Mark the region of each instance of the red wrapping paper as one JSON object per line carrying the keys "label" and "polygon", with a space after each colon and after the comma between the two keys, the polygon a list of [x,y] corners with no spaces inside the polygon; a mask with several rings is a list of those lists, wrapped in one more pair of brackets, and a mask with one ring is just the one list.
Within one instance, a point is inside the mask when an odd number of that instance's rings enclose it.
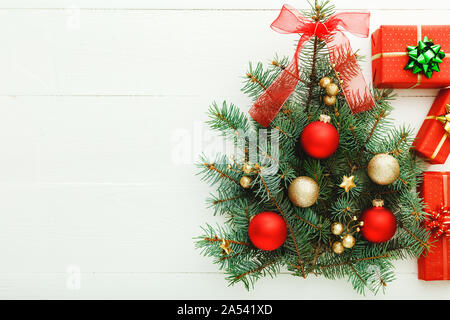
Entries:
{"label": "red wrapping paper", "polygon": [[[443,88],[450,85],[450,25],[436,26],[431,26],[383,25],[371,35],[372,51],[372,69],[373,83],[380,88]],[[413,74],[411,70],[403,70],[408,61],[407,50],[408,45],[417,45],[419,38],[421,41],[425,35],[436,44],[440,44],[446,56],[439,65],[440,71],[434,73],[429,79],[423,74]]]}
{"label": "red wrapping paper", "polygon": [[[432,247],[418,259],[418,279],[429,281],[434,280],[450,280],[450,241],[448,237],[442,236],[436,242],[432,243]],[[446,206],[450,205],[450,172],[425,172],[423,182],[420,188],[420,192],[428,209],[433,210],[439,208],[443,205]]]}
{"label": "red wrapping paper", "polygon": [[437,120],[431,118],[435,116],[446,114],[446,104],[450,104],[450,89],[445,89],[440,91],[432,106],[431,107],[427,117],[423,123],[414,142],[413,143],[416,153],[425,158],[432,164],[444,164],[450,152],[450,138],[448,137],[443,124]]}

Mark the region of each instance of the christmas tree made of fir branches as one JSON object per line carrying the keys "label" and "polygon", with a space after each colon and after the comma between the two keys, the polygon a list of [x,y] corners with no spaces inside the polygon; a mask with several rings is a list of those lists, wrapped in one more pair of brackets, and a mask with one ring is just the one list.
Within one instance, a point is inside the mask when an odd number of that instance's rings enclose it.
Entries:
{"label": "christmas tree made of fir branches", "polygon": [[[201,236],[196,239],[196,246],[205,256],[209,256],[224,271],[230,284],[241,282],[248,288],[253,287],[256,280],[267,275],[274,277],[281,271],[289,271],[292,275],[303,278],[320,275],[330,279],[347,278],[358,292],[363,293],[368,289],[376,294],[395,278],[393,260],[419,256],[428,246],[429,233],[420,226],[425,214],[423,202],[416,190],[423,171],[423,165],[410,151],[413,135],[408,127],[394,128],[388,117],[392,109],[390,102],[393,97],[391,90],[372,90],[376,106],[367,112],[352,114],[343,95],[338,94],[336,103],[330,107],[323,102],[325,93],[319,82],[326,76],[335,83],[340,83],[329,60],[325,42],[313,36],[302,50],[299,60],[300,80],[295,90],[268,128],[264,128],[231,103],[212,104],[209,110],[209,126],[234,143],[237,151],[232,155],[219,155],[214,159],[202,158],[198,165],[203,179],[218,189],[207,201],[215,215],[224,215],[223,226],[206,225]],[[333,251],[333,243],[341,239],[330,230],[334,222],[346,226],[353,225],[367,208],[371,207],[373,199],[383,199],[385,207],[392,211],[397,221],[396,234],[391,240],[381,243],[368,242],[358,231],[352,233],[356,241],[353,247],[338,254]],[[309,157],[299,145],[299,137],[307,124],[318,120],[321,115],[328,115],[339,134],[339,148],[330,158],[320,160]],[[277,250],[268,251],[259,249],[249,240],[248,227],[253,217],[263,211],[277,212],[285,221],[288,231],[286,241]],[[261,63],[249,66],[242,91],[255,101],[288,65],[288,58],[276,59],[265,69]],[[375,184],[367,174],[368,163],[376,154],[390,154],[397,160],[400,166],[399,178],[386,186]],[[296,206],[289,200],[288,189],[292,181],[299,176],[307,176],[316,181],[320,189],[318,198],[314,205],[306,208]],[[301,13],[311,19],[324,22],[334,13],[334,7],[326,2],[312,4],[311,9]],[[346,191],[341,185],[344,177],[354,176],[355,186]],[[241,184],[242,177],[248,177],[247,186]]]}

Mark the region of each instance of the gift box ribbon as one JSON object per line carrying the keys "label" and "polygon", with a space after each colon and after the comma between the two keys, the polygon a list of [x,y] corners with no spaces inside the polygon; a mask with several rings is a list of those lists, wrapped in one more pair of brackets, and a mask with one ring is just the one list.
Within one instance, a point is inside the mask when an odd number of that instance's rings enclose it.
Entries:
{"label": "gift box ribbon", "polygon": [[432,238],[436,239],[442,243],[443,276],[443,280],[448,280],[449,278],[448,261],[447,263],[448,255],[447,240],[450,239],[450,213],[448,191],[449,191],[448,180],[449,176],[444,174],[442,177],[443,196],[444,200],[443,205],[438,210],[433,210],[425,209],[429,215],[424,222],[424,227],[430,231]]}
{"label": "gift box ribbon", "polygon": [[440,72],[439,64],[443,62],[443,58],[445,57],[445,53],[441,49],[441,45],[437,44],[435,45],[426,35],[423,40],[419,40],[417,46],[408,46],[407,48],[409,59],[407,64],[404,69],[407,70],[411,70],[415,74],[420,72],[424,74],[427,78],[431,78],[433,72]]}
{"label": "gift box ribbon", "polygon": [[[387,57],[393,57],[410,56],[410,52],[412,48],[411,46],[408,46],[407,51],[403,52],[383,52],[376,54],[372,56],[372,61],[373,61],[380,58]],[[418,44],[423,43],[422,32],[422,27],[421,25],[417,25],[417,42]],[[417,80],[416,84],[412,85],[410,89],[414,88],[418,86],[422,83],[422,79],[423,75],[418,71],[422,71],[416,69],[417,76]],[[450,55],[447,53],[442,56],[443,55],[439,54],[439,57],[447,57]],[[427,67],[426,73],[427,71],[429,75],[430,74],[428,69]],[[426,40],[428,40],[427,36],[426,38],[425,36]],[[435,69],[434,71],[440,71]],[[406,67],[408,67],[409,63],[408,64]],[[414,72],[414,68],[412,68],[413,70]],[[438,52],[440,52],[439,49]],[[424,62],[426,61],[421,61]]]}
{"label": "gift box ribbon", "polygon": [[255,102],[249,112],[253,119],[266,128],[279,112],[286,101],[294,91],[299,81],[299,70],[298,61],[300,53],[305,43],[314,36],[326,42],[331,63],[340,76],[342,91],[353,114],[369,110],[374,107],[375,103],[351,49],[349,41],[342,31],[347,31],[359,37],[368,37],[370,13],[354,12],[346,12],[334,14],[325,22],[311,21],[294,8],[284,4],[279,15],[271,25],[272,29],[283,34],[297,33],[302,34],[298,43],[293,59],[275,80]]}
{"label": "gift box ribbon", "polygon": [[445,132],[433,153],[430,157],[430,159],[434,159],[437,155],[441,149],[446,139],[450,137],[450,105],[446,103],[446,113],[442,115],[434,116],[428,116],[424,119],[429,120],[436,120],[442,123]]}

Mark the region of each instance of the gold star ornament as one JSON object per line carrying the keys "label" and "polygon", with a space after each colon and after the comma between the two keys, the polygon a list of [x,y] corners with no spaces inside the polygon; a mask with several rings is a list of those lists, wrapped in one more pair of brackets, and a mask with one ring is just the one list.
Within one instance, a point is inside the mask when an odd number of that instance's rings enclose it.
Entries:
{"label": "gold star ornament", "polygon": [[221,244],[220,247],[224,252],[227,255],[229,255],[232,250],[231,251],[230,242],[227,240],[223,239]]}
{"label": "gold star ornament", "polygon": [[348,177],[344,175],[343,178],[343,179],[342,183],[338,186],[342,188],[348,193],[350,189],[351,189],[357,186],[356,185],[354,182],[354,178],[356,177],[352,176]]}

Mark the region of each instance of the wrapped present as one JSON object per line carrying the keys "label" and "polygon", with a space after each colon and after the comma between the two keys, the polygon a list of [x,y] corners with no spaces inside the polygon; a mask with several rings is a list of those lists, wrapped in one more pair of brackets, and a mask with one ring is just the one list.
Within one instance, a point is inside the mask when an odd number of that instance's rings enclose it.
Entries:
{"label": "wrapped present", "polygon": [[450,89],[445,89],[440,91],[421,127],[414,142],[413,143],[416,153],[425,158],[432,164],[441,164],[445,162],[450,152]]}
{"label": "wrapped present", "polygon": [[423,182],[421,186],[420,191],[426,205],[426,210],[429,214],[424,223],[424,227],[430,230],[431,236],[431,248],[421,256],[418,261],[418,275],[419,279],[428,281],[435,280],[450,280],[450,184],[450,172],[425,172]]}
{"label": "wrapped present", "polygon": [[439,25],[431,26],[383,25],[372,34],[372,67],[373,83],[380,88],[443,88],[450,85],[450,25],[438,26]]}

